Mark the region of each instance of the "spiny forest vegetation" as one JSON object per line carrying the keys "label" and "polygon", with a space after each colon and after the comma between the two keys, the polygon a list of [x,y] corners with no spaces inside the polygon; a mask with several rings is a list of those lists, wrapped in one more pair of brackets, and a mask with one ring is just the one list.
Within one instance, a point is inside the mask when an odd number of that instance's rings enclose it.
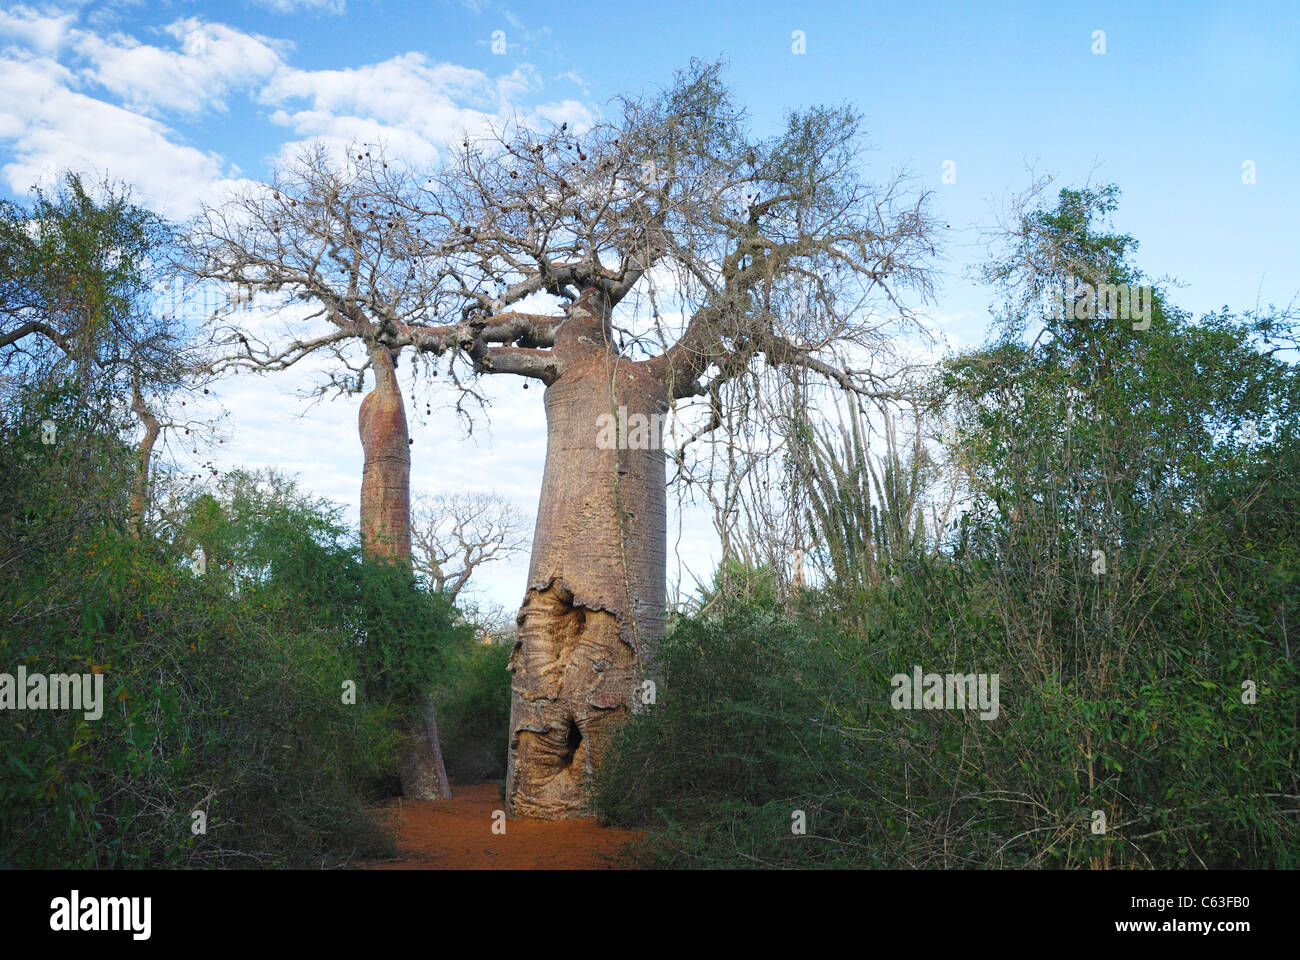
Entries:
{"label": "spiny forest vegetation", "polygon": [[[1300,393],[1293,312],[1277,308],[1192,314],[1141,271],[1137,239],[1113,231],[1119,189],[1092,185],[1026,194],[984,267],[994,319],[985,345],[921,363],[901,345],[921,335],[941,228],[903,181],[867,180],[858,116],[843,107],[794,112],[775,136],[753,137],[716,64],[694,63],[657,96],[623,102],[619,118],[584,131],[506,127],[431,171],[410,170],[374,147],[304,154],[273,182],[210,206],[188,224],[166,224],[110,182],[90,188],[75,175],[0,210],[0,670],[104,676],[104,712],[0,711],[0,862],[27,867],[330,867],[387,856],[394,840],[377,807],[395,793],[436,802],[451,782],[498,780],[511,817],[590,816],[639,831],[635,862],[661,867],[1297,867],[1297,640],[1300,636]],[[463,496],[424,501],[411,519],[409,436],[398,365],[471,408],[479,377],[507,373],[544,384],[549,444],[523,605],[505,643],[478,642],[492,627],[460,595],[476,562],[521,543],[490,520],[486,539],[470,533],[485,505]],[[358,424],[364,463],[358,529],[284,473],[182,469],[168,444],[212,443],[215,425],[192,412],[225,378],[332,354],[335,393],[366,392]],[[229,313],[197,328],[153,309],[158,282],[177,275],[304,311],[293,340],[266,344]],[[712,510],[723,562],[692,594],[667,597],[668,503]],[[923,670],[998,675],[999,709],[896,709],[891,678]],[[601,444],[601,418],[624,409],[648,419],[687,406],[699,414],[685,436]],[[1059,289],[1067,310],[1043,309]]]}

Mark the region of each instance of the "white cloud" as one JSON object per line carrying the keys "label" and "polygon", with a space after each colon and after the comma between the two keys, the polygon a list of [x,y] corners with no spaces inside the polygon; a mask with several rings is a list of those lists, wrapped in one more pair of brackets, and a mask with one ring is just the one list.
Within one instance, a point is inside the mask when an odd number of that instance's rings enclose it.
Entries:
{"label": "white cloud", "polygon": [[287,46],[219,24],[191,18],[170,24],[165,31],[180,43],[179,51],[141,43],[128,35],[116,34],[106,39],[85,31],[74,31],[72,36],[77,52],[89,63],[81,74],[124,100],[128,108],[157,116],[169,111],[193,114],[209,107],[224,110],[229,92],[253,89],[282,66],[281,53]]}
{"label": "white cloud", "polygon": [[570,70],[556,76],[555,79],[567,81],[578,87],[584,96],[589,96],[588,86],[581,76],[575,71]]}
{"label": "white cloud", "polygon": [[[236,172],[217,153],[185,144],[176,130],[160,119],[167,113],[191,115],[205,108],[225,109],[228,93],[253,87],[282,66],[281,54],[290,47],[218,24],[206,24],[196,19],[177,21],[165,29],[181,49],[167,50],[118,33],[105,37],[72,26],[75,14],[38,14],[19,6],[0,16],[0,31],[21,37],[27,48],[9,48],[0,59],[0,143],[5,155],[0,178],[14,193],[22,193],[70,168],[96,180],[106,176],[134,185],[141,202],[179,220],[196,211],[199,200],[231,184]],[[98,85],[124,101],[122,106],[89,94]],[[69,62],[60,64],[50,57],[56,53]]]}
{"label": "white cloud", "polygon": [[[186,145],[174,127],[162,122],[174,116],[185,119],[209,110],[228,111],[234,95],[249,94],[271,109],[270,121],[291,131],[296,139],[277,148],[281,162],[306,141],[318,141],[339,152],[350,143],[385,143],[395,156],[420,164],[438,162],[445,145],[503,121],[525,97],[541,92],[541,76],[527,63],[498,76],[409,53],[379,63],[325,70],[299,70],[285,63],[293,45],[194,17],[173,22],[163,30],[175,46],[150,44],[120,32],[105,35],[74,27],[75,14],[41,14],[20,6],[3,15],[0,27],[28,45],[5,53],[0,78],[0,138],[12,142],[12,157],[0,173],[16,193],[64,167],[137,183],[146,202],[164,202],[170,216],[185,216],[235,172],[225,169],[221,156]],[[595,114],[577,99],[539,105],[522,115],[536,125],[567,123],[579,131],[594,122]],[[97,86],[108,92],[121,106],[90,96]],[[61,63],[41,52],[56,51]]]}
{"label": "white cloud", "polygon": [[599,117],[587,105],[575,100],[565,100],[560,102],[543,104],[536,107],[533,112],[536,117],[556,125],[567,123],[573,131],[580,134],[589,129]]}
{"label": "white cloud", "polygon": [[277,103],[293,100],[307,100],[318,112],[368,114],[389,122],[406,122],[415,129],[442,129],[455,111],[490,108],[496,105],[497,95],[490,78],[480,71],[445,63],[435,65],[418,53],[408,53],[376,64],[330,70],[286,70],[267,85],[262,94],[262,100]]}
{"label": "white cloud", "polygon": [[[236,172],[217,153],[188,146],[174,128],[161,121],[168,115],[192,116],[206,109],[226,110],[230,94],[254,91],[280,69],[293,45],[194,18],[176,21],[163,29],[176,43],[175,50],[147,44],[119,32],[104,37],[88,30],[70,28],[74,15],[37,17],[25,8],[14,8],[0,24],[0,30],[22,34],[28,49],[10,48],[0,60],[0,141],[7,155],[0,177],[18,194],[68,168],[98,178],[105,175],[134,184],[142,201],[178,220],[196,211],[200,199],[213,197],[234,183]],[[41,45],[59,48],[67,64],[34,54]],[[98,85],[123,102],[120,106],[89,94]]]}
{"label": "white cloud", "polygon": [[75,78],[66,68],[47,60],[20,61],[0,59],[0,140],[5,141],[10,158],[0,170],[0,176],[14,193],[25,193],[33,184],[44,182],[67,168],[98,178],[108,175],[136,186],[144,203],[172,217],[186,217],[196,209],[199,194],[226,180],[230,174],[218,155],[174,142],[172,130],[157,121],[74,90]]}
{"label": "white cloud", "polygon": [[[494,79],[480,71],[444,63],[432,63],[419,53],[409,53],[377,64],[334,70],[280,70],[259,94],[262,101],[279,107],[269,119],[292,130],[304,140],[286,143],[280,151],[281,162],[299,150],[305,140],[320,142],[339,153],[351,143],[384,143],[392,155],[417,164],[436,162],[444,148],[464,135],[479,136],[517,111],[519,100],[542,89],[541,79],[528,64]],[[593,109],[575,99],[540,104],[523,113],[524,121],[541,127],[566,123],[579,132],[590,127],[599,117]]]}
{"label": "white cloud", "polygon": [[41,13],[21,4],[6,10],[0,10],[0,35],[15,37],[27,47],[46,55],[56,53],[66,38],[70,25],[76,18],[76,14],[63,14]]}
{"label": "white cloud", "polygon": [[[409,53],[383,62],[359,67],[314,71],[287,69],[276,74],[261,91],[261,101],[279,107],[270,119],[301,136],[339,147],[350,142],[383,142],[397,155],[411,162],[431,162],[439,156],[441,148],[467,133],[481,133],[489,123],[502,119],[518,97],[541,86],[530,68],[522,67],[494,80],[480,71],[445,63],[433,63],[419,53]],[[297,150],[299,143],[288,143],[281,151],[282,157]]]}
{"label": "white cloud", "polygon": [[314,11],[337,15],[342,14],[345,9],[345,0],[253,0],[254,3],[277,13],[294,13],[301,10],[308,11]]}

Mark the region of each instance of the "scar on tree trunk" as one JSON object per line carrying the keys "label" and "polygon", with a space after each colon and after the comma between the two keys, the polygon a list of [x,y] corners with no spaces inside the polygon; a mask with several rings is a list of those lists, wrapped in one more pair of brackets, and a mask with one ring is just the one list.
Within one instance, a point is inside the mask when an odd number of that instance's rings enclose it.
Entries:
{"label": "scar on tree trunk", "polygon": [[[359,415],[359,429],[364,455],[361,501],[361,531],[363,555],[367,562],[411,565],[410,503],[410,443],[403,401],[396,375],[396,352],[377,344],[369,352],[376,385],[363,400]],[[426,696],[403,722],[398,771],[404,797],[420,800],[448,799],[451,795],[440,746],[432,697]]]}
{"label": "scar on tree trunk", "polygon": [[642,706],[639,694],[663,630],[665,600],[666,526],[665,463],[658,435],[645,444],[617,444],[609,450],[597,441],[599,417],[625,405],[632,413],[661,414],[668,408],[664,390],[644,366],[599,352],[572,363],[546,391],[548,447],[527,592],[518,619],[519,629],[510,667],[513,677],[507,780],[507,812],[514,817],[551,820],[588,815],[588,784],[618,726]]}

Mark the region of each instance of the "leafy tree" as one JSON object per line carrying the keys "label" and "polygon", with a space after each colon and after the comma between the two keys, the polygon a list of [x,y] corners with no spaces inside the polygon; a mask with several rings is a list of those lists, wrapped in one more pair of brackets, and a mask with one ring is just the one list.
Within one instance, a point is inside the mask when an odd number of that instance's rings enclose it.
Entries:
{"label": "leafy tree", "polygon": [[122,420],[132,415],[143,432],[136,444],[136,467],[128,483],[131,494],[129,514],[138,537],[145,523],[150,503],[149,483],[156,446],[170,428],[188,435],[202,428],[184,403],[208,389],[182,321],[156,310],[156,287],[170,274],[175,235],[173,227],[154,213],[133,203],[128,189],[107,182],[89,190],[77,173],[66,173],[53,193],[37,188],[30,205],[0,201],[0,367],[14,381],[54,387],[65,384],[78,391],[82,403],[93,405],[105,429],[123,429]]}

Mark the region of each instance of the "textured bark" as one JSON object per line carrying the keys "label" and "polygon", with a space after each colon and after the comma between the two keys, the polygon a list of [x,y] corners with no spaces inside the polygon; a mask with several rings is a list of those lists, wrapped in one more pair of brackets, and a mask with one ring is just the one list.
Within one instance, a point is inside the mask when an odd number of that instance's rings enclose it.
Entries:
{"label": "textured bark", "polygon": [[526,597],[518,618],[519,632],[511,662],[513,678],[506,809],[514,817],[558,819],[586,814],[586,782],[618,726],[640,703],[639,690],[664,628],[666,541],[665,465],[660,436],[653,436],[649,449],[600,449],[597,418],[622,406],[647,415],[668,409],[664,386],[645,364],[619,359],[597,344],[601,331],[588,329],[581,343],[557,344],[567,355],[563,373],[546,391],[548,447]]}
{"label": "textured bark", "polygon": [[364,453],[364,461],[360,509],[360,522],[363,553],[367,560],[389,560],[409,562],[411,555],[410,509],[410,459],[409,436],[403,401],[395,370],[396,364],[394,354],[385,347],[378,345],[371,349],[371,365],[375,380],[375,387],[362,401],[359,416],[359,430]]}

